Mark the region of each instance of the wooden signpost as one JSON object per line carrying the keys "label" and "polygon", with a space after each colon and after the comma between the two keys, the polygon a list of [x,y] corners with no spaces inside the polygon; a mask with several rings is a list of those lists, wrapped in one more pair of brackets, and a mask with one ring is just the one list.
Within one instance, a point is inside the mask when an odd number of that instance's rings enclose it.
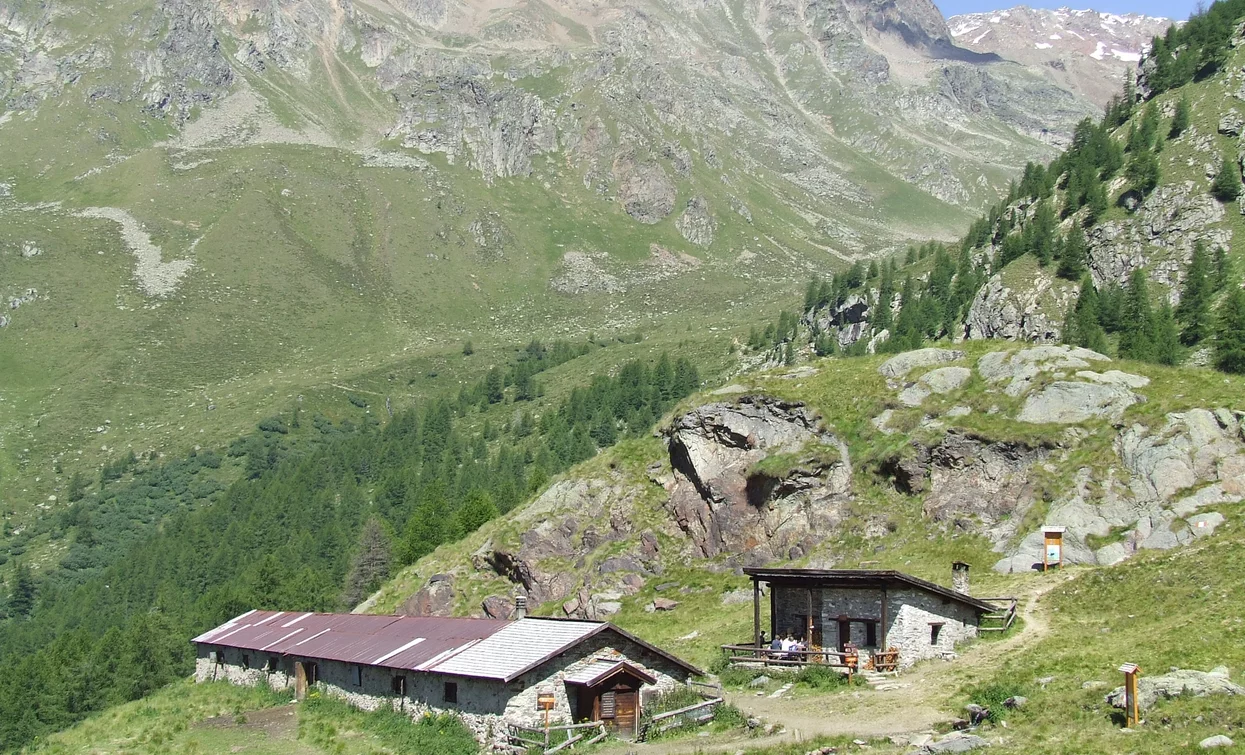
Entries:
{"label": "wooden signpost", "polygon": [[1062,545],[1063,537],[1066,527],[1047,525],[1043,527],[1044,540],[1043,565],[1044,572],[1051,568],[1058,568],[1062,566]]}
{"label": "wooden signpost", "polygon": [[1134,663],[1125,663],[1118,668],[1125,674],[1125,703],[1126,727],[1130,728],[1140,724],[1139,705],[1137,690],[1137,679],[1141,668]]}
{"label": "wooden signpost", "polygon": [[552,692],[539,692],[537,700],[538,707],[544,711],[544,724],[547,735],[549,728],[549,712],[556,706],[556,698]]}

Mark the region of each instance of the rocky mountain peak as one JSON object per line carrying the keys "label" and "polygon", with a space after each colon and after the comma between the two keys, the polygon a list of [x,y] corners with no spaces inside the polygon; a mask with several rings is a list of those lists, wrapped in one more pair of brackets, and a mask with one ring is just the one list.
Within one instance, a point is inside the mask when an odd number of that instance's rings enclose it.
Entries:
{"label": "rocky mountain peak", "polygon": [[1018,6],[1007,10],[953,16],[948,21],[949,30],[956,45],[981,53],[992,53],[1041,71],[1058,85],[1072,90],[1101,105],[1118,92],[1125,72],[1135,64],[1154,36],[1163,34],[1172,23],[1171,19],[1134,14],[1113,14],[1088,9],[1076,10],[1065,7],[1054,10]]}

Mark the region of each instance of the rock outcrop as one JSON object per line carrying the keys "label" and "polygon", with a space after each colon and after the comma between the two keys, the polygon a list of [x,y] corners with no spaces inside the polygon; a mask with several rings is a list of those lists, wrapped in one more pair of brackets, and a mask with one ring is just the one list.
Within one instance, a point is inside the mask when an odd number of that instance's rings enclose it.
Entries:
{"label": "rock outcrop", "polygon": [[[1185,669],[1178,669],[1166,674],[1155,676],[1142,675],[1138,681],[1137,696],[1138,705],[1143,710],[1150,710],[1160,701],[1183,696],[1204,697],[1210,695],[1245,695],[1245,688],[1230,681],[1227,669],[1218,669],[1207,672]],[[1105,701],[1113,707],[1122,709],[1126,706],[1124,689],[1121,685],[1105,696]]]}
{"label": "rock outcrop", "polygon": [[[851,467],[847,445],[823,428],[819,420],[803,406],[764,397],[743,396],[736,404],[708,404],[678,418],[666,432],[674,478],[667,507],[700,556],[707,558],[725,554],[748,564],[760,564],[779,558],[798,558],[819,540],[818,533],[827,532],[843,520],[850,484]],[[790,463],[778,469],[763,468],[758,462],[777,455],[788,455]]]}
{"label": "rock outcrop", "polygon": [[1015,287],[1005,286],[1003,273],[997,273],[989,278],[975,296],[965,320],[965,337],[971,339],[1001,339],[1045,343],[1057,343],[1061,337],[1063,317],[1069,304],[1074,298],[1077,287],[1056,278],[1049,272],[1041,271],[1035,278]]}

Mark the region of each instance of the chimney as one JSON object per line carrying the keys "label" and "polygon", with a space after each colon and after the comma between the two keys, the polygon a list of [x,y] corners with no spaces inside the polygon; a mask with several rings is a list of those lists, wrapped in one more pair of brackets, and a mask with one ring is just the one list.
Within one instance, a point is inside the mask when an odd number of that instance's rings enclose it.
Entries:
{"label": "chimney", "polygon": [[525,618],[527,614],[527,597],[523,595],[516,595],[515,598],[514,619],[516,620]]}
{"label": "chimney", "polygon": [[961,561],[955,561],[952,566],[952,589],[956,592],[966,595],[970,595],[970,590],[969,573],[970,565]]}

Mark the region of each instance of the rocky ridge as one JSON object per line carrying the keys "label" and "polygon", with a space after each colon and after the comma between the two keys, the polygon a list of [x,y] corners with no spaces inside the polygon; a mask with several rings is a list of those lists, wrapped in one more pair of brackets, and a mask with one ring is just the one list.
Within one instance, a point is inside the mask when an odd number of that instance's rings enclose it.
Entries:
{"label": "rocky ridge", "polygon": [[[425,566],[438,572],[404,608],[413,612],[494,611],[516,590],[566,616],[603,617],[620,610],[627,598],[655,585],[679,586],[662,577],[670,568],[696,564],[713,572],[772,562],[832,566],[842,558],[835,536],[843,529],[881,546],[898,527],[986,538],[998,555],[997,572],[1029,571],[1042,561],[1041,522],[1064,525],[1066,562],[1111,565],[1141,550],[1175,548],[1210,534],[1226,519],[1215,507],[1245,498],[1245,413],[1217,407],[1189,408],[1145,420],[1150,378],[1114,368],[1108,356],[1062,345],[985,352],[974,359],[966,351],[932,348],[896,355],[878,366],[888,406],[868,423],[871,432],[908,437],[900,451],[859,465],[855,444],[806,404],[734,387],[717,393],[738,398],[707,403],[675,416],[662,432],[666,452],[637,479],[618,467],[590,476],[558,482],[501,529],[479,537],[468,561],[435,561]],[[899,521],[877,506],[872,488],[888,495],[919,497],[918,521]],[[985,415],[1016,426],[1012,439],[979,430],[973,419]],[[821,379],[816,368],[805,368],[789,379],[806,382]],[[1068,466],[1086,455],[1097,460],[1086,466]]]}
{"label": "rocky ridge", "polygon": [[1099,105],[1105,105],[1112,95],[1117,94],[1126,71],[1139,61],[1154,36],[1162,36],[1172,23],[1171,19],[1134,14],[1113,14],[1086,9],[1076,10],[1065,7],[1053,10],[1017,6],[1006,10],[958,15],[947,20],[956,44],[980,52],[994,53],[1005,59],[1020,62],[1041,71],[1053,81],[1081,94]]}

